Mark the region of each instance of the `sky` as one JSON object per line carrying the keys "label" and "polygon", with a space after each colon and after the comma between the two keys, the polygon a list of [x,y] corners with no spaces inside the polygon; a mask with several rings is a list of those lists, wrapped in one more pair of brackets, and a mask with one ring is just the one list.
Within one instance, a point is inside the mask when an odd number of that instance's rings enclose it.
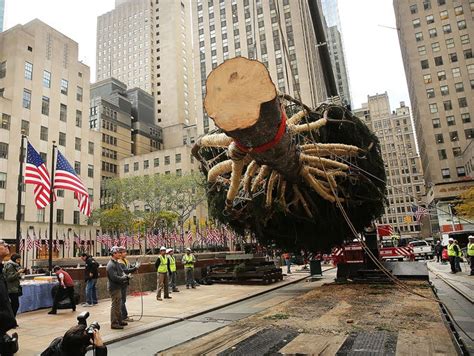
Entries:
{"label": "sky", "polygon": [[[342,26],[344,44],[349,75],[352,98],[354,108],[359,108],[363,102],[367,102],[367,95],[388,92],[392,109],[398,106],[400,101],[404,101],[409,105],[408,93],[396,29],[392,0],[339,0],[339,9]],[[24,24],[33,19],[38,18],[79,43],[79,59],[91,67],[91,80],[95,82],[95,56],[96,20],[98,16],[114,8],[115,0],[6,0],[5,17],[5,30],[17,24]],[[382,26],[394,27],[387,28]]]}

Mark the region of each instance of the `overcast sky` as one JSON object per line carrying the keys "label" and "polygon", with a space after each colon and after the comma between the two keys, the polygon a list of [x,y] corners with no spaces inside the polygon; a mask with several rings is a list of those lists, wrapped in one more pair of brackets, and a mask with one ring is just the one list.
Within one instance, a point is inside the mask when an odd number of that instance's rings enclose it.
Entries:
{"label": "overcast sky", "polygon": [[[339,7],[350,80],[351,91],[354,107],[359,108],[362,102],[366,102],[367,96],[387,91],[390,98],[392,109],[399,105],[400,100],[409,104],[408,94],[396,30],[379,26],[395,27],[395,22],[392,0],[339,0]],[[23,24],[37,17],[79,43],[79,59],[91,67],[91,81],[95,80],[95,55],[96,21],[97,16],[113,9],[115,0],[6,0],[4,29],[7,29],[17,24]]]}

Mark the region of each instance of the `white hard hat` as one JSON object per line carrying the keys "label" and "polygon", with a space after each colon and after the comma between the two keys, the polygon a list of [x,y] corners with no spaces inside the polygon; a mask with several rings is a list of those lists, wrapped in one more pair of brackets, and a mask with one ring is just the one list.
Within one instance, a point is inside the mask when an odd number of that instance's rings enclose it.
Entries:
{"label": "white hard hat", "polygon": [[474,239],[474,235],[470,235],[469,234],[468,239]]}
{"label": "white hard hat", "polygon": [[165,250],[166,251],[167,250],[166,247],[162,246],[161,245],[160,251]]}
{"label": "white hard hat", "polygon": [[166,249],[166,253],[169,253],[173,251],[171,248],[167,248],[169,249]]}
{"label": "white hard hat", "polygon": [[448,241],[454,241],[454,239],[453,238],[449,238]]}
{"label": "white hard hat", "polygon": [[186,248],[186,251],[191,251],[191,249],[190,248]]}

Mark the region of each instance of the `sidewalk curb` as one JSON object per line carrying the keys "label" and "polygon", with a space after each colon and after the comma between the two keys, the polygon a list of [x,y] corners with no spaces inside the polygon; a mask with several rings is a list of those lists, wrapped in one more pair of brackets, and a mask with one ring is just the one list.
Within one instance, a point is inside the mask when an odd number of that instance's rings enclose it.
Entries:
{"label": "sidewalk curb", "polygon": [[474,304],[474,299],[473,299],[470,297],[458,287],[455,285],[450,281],[439,273],[440,272],[435,271],[431,268],[428,266],[429,271],[436,275],[436,276],[442,280],[452,288],[460,294],[471,303]]}
{"label": "sidewalk curb", "polygon": [[[139,330],[126,335],[120,336],[111,340],[105,341],[104,344],[109,345],[121,341],[153,331],[162,328],[184,321],[191,319],[204,314],[209,313],[222,308],[256,297],[281,288],[306,280],[310,276],[309,273],[285,284],[275,286],[272,288],[249,295],[242,298],[209,308],[189,315],[185,317],[173,320],[159,325],[151,326],[143,330]],[[333,268],[326,270],[327,271]]]}

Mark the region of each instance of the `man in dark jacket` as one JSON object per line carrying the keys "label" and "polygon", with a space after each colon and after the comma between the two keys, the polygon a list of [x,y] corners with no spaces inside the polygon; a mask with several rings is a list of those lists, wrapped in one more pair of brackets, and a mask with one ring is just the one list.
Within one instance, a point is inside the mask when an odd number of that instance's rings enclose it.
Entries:
{"label": "man in dark jacket", "polygon": [[[125,247],[121,246],[119,248],[121,255],[120,259],[118,261],[123,270],[123,272],[127,275],[131,274],[137,270],[137,266],[132,266],[126,257],[127,257],[127,252]],[[129,282],[128,282],[122,287],[121,294],[121,315],[122,321],[127,322],[134,322],[133,318],[128,316],[128,311],[126,307],[126,301],[127,293]]]}
{"label": "man in dark jacket", "polygon": [[442,246],[440,241],[438,241],[434,248],[437,259],[437,263],[442,262],[442,256],[443,246]]}
{"label": "man in dark jacket", "polygon": [[83,306],[89,307],[98,304],[97,293],[96,287],[98,276],[98,269],[99,265],[91,256],[86,253],[82,253],[81,258],[86,264],[85,268],[86,296],[86,302]]}
{"label": "man in dark jacket", "polygon": [[13,254],[8,262],[4,266],[3,273],[7,283],[8,293],[15,318],[19,307],[19,298],[21,295],[21,288],[20,283],[21,275],[25,270],[20,266],[21,258],[20,254]]}
{"label": "man in dark jacket", "polygon": [[121,295],[123,286],[127,283],[129,279],[127,275],[125,274],[118,261],[121,257],[121,253],[118,247],[115,246],[111,248],[111,259],[108,263],[106,269],[108,281],[108,288],[111,298],[112,305],[111,306],[111,329],[123,329],[128,323],[122,320],[121,311]]}
{"label": "man in dark jacket", "polygon": [[13,328],[17,325],[11,306],[8,294],[7,285],[3,272],[3,259],[10,253],[8,245],[4,240],[0,240],[0,355],[11,355],[11,352],[7,351],[9,346],[3,342],[4,338],[9,330]]}

